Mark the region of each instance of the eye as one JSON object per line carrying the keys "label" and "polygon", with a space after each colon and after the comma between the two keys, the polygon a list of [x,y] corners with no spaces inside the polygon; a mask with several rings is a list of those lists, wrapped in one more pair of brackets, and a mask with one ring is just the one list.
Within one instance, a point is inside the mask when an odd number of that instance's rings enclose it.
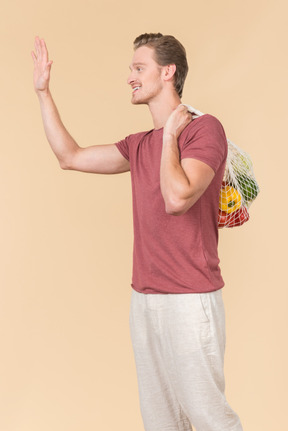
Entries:
{"label": "eye", "polygon": [[138,66],[136,70],[139,72],[140,72],[144,69],[142,67]]}

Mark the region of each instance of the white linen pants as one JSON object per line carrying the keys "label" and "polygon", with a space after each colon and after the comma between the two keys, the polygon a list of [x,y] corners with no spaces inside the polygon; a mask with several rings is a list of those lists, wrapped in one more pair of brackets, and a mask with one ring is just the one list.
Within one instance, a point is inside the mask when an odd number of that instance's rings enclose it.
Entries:
{"label": "white linen pants", "polygon": [[239,418],[226,401],[224,392],[225,388],[223,368],[224,362],[225,338],[225,315],[222,297],[222,290],[200,294],[142,294],[132,289],[130,312],[130,330],[136,365],[141,413],[146,431],[191,431],[193,426],[199,431],[243,431]]}

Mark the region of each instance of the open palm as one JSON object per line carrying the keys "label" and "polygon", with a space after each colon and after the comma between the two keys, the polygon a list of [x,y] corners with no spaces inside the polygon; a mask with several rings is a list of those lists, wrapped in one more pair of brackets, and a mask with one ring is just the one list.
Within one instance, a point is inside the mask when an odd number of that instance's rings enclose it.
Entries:
{"label": "open palm", "polygon": [[31,52],[34,63],[34,85],[35,91],[43,91],[48,90],[49,86],[50,74],[51,67],[53,62],[48,60],[48,53],[46,45],[44,39],[41,39],[37,36],[35,39],[35,52],[33,51]]}

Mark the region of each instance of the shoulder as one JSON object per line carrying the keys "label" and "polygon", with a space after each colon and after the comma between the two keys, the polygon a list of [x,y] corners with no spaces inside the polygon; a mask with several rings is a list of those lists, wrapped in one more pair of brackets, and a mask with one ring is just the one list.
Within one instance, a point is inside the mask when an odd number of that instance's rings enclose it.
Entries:
{"label": "shoulder", "polygon": [[129,155],[131,151],[135,151],[140,143],[151,131],[147,131],[143,132],[140,132],[131,134],[127,136],[123,139],[115,143],[115,144],[118,149],[122,154],[126,158],[129,160]]}
{"label": "shoulder", "polygon": [[228,149],[227,140],[224,129],[220,121],[214,116],[209,114],[205,114],[193,120],[183,131],[179,138],[179,146],[181,157],[181,159],[186,158],[195,158],[204,162],[211,166],[214,170],[216,172],[221,164],[226,158]]}
{"label": "shoulder", "polygon": [[184,130],[186,133],[191,134],[196,133],[200,131],[205,131],[211,133],[221,133],[225,136],[225,132],[222,124],[219,120],[219,119],[214,116],[210,114],[205,114],[193,120],[192,121]]}
{"label": "shoulder", "polygon": [[182,148],[193,143],[206,146],[207,144],[211,144],[222,147],[223,147],[224,151],[227,146],[227,140],[225,132],[223,126],[218,118],[210,114],[205,114],[195,119],[185,128],[180,136],[179,141],[180,148]]}
{"label": "shoulder", "polygon": [[150,131],[145,131],[134,133],[133,133],[129,135],[125,138],[130,143],[138,143],[144,138],[151,133],[152,133],[153,130],[148,130]]}

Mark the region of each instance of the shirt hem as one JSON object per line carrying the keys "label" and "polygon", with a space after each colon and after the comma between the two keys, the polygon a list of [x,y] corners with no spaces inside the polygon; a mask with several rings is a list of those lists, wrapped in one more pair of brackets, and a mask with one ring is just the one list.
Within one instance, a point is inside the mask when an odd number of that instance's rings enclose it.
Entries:
{"label": "shirt hem", "polygon": [[147,294],[164,294],[162,295],[169,294],[191,294],[196,293],[194,294],[204,293],[208,293],[216,291],[221,289],[225,286],[224,282],[220,287],[214,287],[210,289],[187,289],[189,288],[183,289],[177,289],[173,290],[169,289],[166,291],[159,291],[155,289],[150,287],[138,288],[132,284],[131,285],[132,289],[138,292],[138,293]]}

